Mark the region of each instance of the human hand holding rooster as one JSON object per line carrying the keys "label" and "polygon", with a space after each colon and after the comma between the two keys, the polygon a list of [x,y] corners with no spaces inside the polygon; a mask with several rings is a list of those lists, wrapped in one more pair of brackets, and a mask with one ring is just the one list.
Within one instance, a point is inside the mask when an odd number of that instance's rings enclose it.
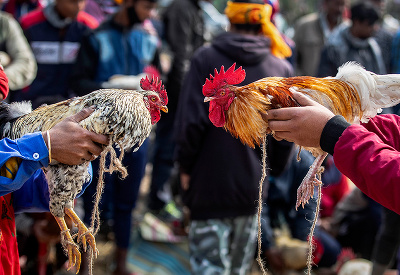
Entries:
{"label": "human hand holding rooster", "polygon": [[262,114],[264,120],[268,122],[268,132],[273,132],[276,140],[286,140],[295,143],[300,146],[320,148],[320,140],[323,129],[326,124],[334,115],[330,110],[301,93],[296,91],[292,91],[293,97],[302,107],[291,107],[276,109],[272,109],[267,112]]}
{"label": "human hand holding rooster", "polygon": [[[91,107],[84,109],[76,114],[66,118],[47,132],[43,132],[42,134],[48,148],[51,149],[52,159],[64,164],[71,165],[77,165],[87,161],[92,161],[98,156],[99,156],[103,149],[102,145],[108,145],[108,136],[99,134],[87,130],[81,127],[78,123],[88,117],[95,109]],[[50,136],[51,147],[49,147],[47,135],[48,133]]]}

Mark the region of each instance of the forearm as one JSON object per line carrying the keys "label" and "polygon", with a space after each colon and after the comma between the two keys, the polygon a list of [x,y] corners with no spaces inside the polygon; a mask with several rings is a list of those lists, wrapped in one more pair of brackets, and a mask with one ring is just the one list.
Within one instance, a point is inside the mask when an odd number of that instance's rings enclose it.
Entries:
{"label": "forearm", "polygon": [[334,151],[334,148],[336,144],[343,132],[350,124],[344,118],[344,117],[337,115],[339,116],[335,116],[328,121],[323,129],[320,140],[320,144],[321,148],[322,149],[332,155],[333,155]]}
{"label": "forearm", "polygon": [[0,196],[1,196],[19,189],[38,169],[48,165],[48,150],[43,139],[42,135],[39,131],[38,133],[28,134],[23,137],[16,140],[2,139],[0,142],[0,168],[11,158],[14,157],[21,159],[17,172],[13,179],[2,176],[0,176]]}
{"label": "forearm", "polygon": [[400,165],[400,136],[398,124],[400,120],[394,120],[389,116],[385,118],[379,116],[364,125],[352,125],[345,130],[339,139],[334,149],[334,158],[337,168],[367,195],[384,206],[400,214],[400,202],[399,198],[400,190],[400,171],[398,168]]}

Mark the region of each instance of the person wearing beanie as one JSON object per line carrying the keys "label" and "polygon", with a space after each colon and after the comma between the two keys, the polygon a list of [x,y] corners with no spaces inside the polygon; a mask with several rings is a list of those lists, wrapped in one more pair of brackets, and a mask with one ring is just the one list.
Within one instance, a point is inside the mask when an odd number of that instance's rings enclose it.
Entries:
{"label": "person wearing beanie", "polygon": [[[70,80],[71,86],[76,94],[83,95],[92,91],[103,88],[125,89],[134,90],[140,89],[139,83],[141,78],[146,75],[153,76],[158,76],[161,69],[159,54],[161,43],[157,33],[150,19],[152,13],[155,9],[157,4],[156,0],[124,0],[121,4],[119,10],[97,28],[84,37]],[[105,191],[102,199],[111,203],[113,213],[108,213],[105,208],[101,210],[113,220],[113,230],[115,234],[116,250],[116,258],[114,275],[123,275],[130,274],[126,267],[127,254],[130,241],[132,211],[134,209],[139,192],[140,183],[144,175],[148,152],[148,143],[147,139],[136,152],[126,152],[122,163],[127,168],[128,176],[123,180],[115,174],[105,176]],[[96,192],[95,186],[90,186],[83,195],[85,215],[84,222],[89,225],[93,206],[93,196]],[[99,161],[92,162],[94,171],[98,171]],[[82,275],[88,270],[81,270]]]}
{"label": "person wearing beanie", "polygon": [[[263,1],[252,0],[248,1],[228,1],[225,12],[231,24],[228,31],[217,36],[210,44],[200,47],[193,55],[189,69],[184,79],[179,101],[174,133],[177,142],[174,158],[179,165],[183,202],[190,211],[189,245],[190,249],[190,262],[193,274],[245,274],[249,271],[254,259],[257,233],[257,219],[256,215],[259,185],[261,177],[261,152],[259,148],[253,149],[245,145],[221,128],[214,127],[209,119],[208,104],[204,103],[202,87],[208,77],[222,66],[229,68],[234,63],[246,70],[246,77],[243,86],[266,76],[277,76],[288,77],[293,75],[293,68],[285,58],[291,55],[290,50],[270,20],[272,8]],[[267,144],[268,173],[279,175],[287,164],[293,148],[291,144],[286,142],[277,142],[269,136]],[[276,267],[283,268],[282,260],[278,256]]]}

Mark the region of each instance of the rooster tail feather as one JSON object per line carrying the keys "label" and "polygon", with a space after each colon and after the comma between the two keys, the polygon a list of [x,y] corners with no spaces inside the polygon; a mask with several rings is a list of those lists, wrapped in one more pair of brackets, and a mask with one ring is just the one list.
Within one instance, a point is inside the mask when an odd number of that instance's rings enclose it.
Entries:
{"label": "rooster tail feather", "polygon": [[377,104],[382,108],[394,106],[400,103],[400,74],[396,74],[378,75],[373,74],[377,85],[377,89],[383,96],[375,99]]}
{"label": "rooster tail feather", "polygon": [[382,108],[390,107],[400,103],[400,75],[380,75],[367,71],[359,64],[355,62],[347,62],[340,67],[335,78],[342,80],[352,85],[357,91],[360,97],[361,109],[363,113],[362,121],[364,122],[373,117],[382,111]]}

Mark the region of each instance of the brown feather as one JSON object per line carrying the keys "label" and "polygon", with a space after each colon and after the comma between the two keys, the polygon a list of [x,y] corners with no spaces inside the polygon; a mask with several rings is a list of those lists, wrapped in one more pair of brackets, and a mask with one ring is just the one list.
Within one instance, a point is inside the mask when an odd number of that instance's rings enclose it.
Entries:
{"label": "brown feather", "polygon": [[362,115],[360,99],[354,87],[340,80],[331,78],[319,78],[303,76],[289,78],[275,77],[264,78],[257,81],[241,87],[230,86],[235,93],[236,97],[226,112],[226,118],[225,129],[231,133],[234,137],[238,138],[244,143],[253,148],[257,145],[260,145],[268,127],[268,123],[262,119],[261,114],[271,109],[286,107],[294,107],[300,105],[293,99],[289,87],[296,87],[301,92],[309,96],[316,101],[330,109],[334,113],[344,116],[346,120],[351,122],[360,119]]}

